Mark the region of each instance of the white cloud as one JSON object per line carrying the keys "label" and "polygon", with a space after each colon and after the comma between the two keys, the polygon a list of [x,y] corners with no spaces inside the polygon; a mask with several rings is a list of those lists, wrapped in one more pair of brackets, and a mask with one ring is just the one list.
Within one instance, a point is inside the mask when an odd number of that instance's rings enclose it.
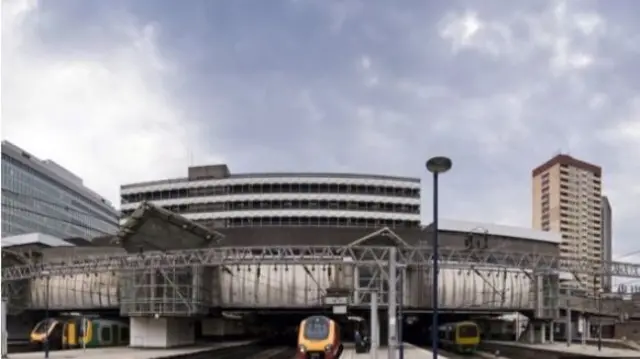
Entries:
{"label": "white cloud", "polygon": [[462,14],[454,13],[449,14],[439,23],[439,33],[442,38],[450,41],[452,52],[456,53],[466,49],[470,50],[474,50],[494,56],[500,56],[511,47],[511,33],[508,28],[501,24],[493,22],[488,22],[480,18],[477,13],[469,11]]}
{"label": "white cloud", "polygon": [[[151,23],[136,27],[130,19],[115,19],[108,30],[115,35],[125,34],[123,41],[116,42],[117,46],[101,48],[97,53],[48,52],[29,26],[42,26],[41,31],[54,31],[39,23],[39,11],[37,2],[3,1],[3,68],[2,137],[42,158],[51,158],[83,178],[86,185],[115,203],[119,203],[119,184],[135,181],[184,175],[190,153],[203,157],[203,149],[196,139],[197,127],[183,116],[179,107],[163,86],[176,67],[159,54],[157,40],[158,28]],[[98,43],[114,44],[106,39],[92,39]]]}

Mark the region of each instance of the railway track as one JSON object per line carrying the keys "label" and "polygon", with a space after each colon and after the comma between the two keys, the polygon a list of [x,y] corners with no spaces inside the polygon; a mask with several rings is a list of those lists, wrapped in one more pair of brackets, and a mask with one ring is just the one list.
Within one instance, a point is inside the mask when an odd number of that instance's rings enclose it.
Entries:
{"label": "railway track", "polygon": [[[483,352],[476,353],[471,355],[466,354],[458,354],[450,351],[439,349],[439,354],[441,354],[447,358],[450,359],[491,359],[495,358],[495,355],[489,353]],[[501,356],[499,358],[505,359],[505,357]]]}
{"label": "railway track", "polygon": [[291,359],[295,353],[295,349],[288,347],[266,347],[263,345],[248,345],[248,346],[225,348],[217,350],[198,353],[192,355],[184,356],[185,359],[209,359],[213,357],[217,359]]}
{"label": "railway track", "polygon": [[[447,350],[440,349],[438,349],[438,354],[440,354],[448,359],[486,359],[494,357],[490,354],[486,353],[464,354],[460,354]],[[430,351],[432,347],[423,346],[419,346]]]}
{"label": "railway track", "polygon": [[[291,359],[295,353],[295,348],[281,346],[279,347],[266,347],[263,345],[248,345],[250,346],[223,348],[211,351],[207,351],[185,356],[186,359],[210,359],[214,352],[217,359]],[[8,354],[34,352],[41,352],[42,350],[38,349],[38,350],[30,348],[28,345],[22,345],[18,346],[10,346]]]}

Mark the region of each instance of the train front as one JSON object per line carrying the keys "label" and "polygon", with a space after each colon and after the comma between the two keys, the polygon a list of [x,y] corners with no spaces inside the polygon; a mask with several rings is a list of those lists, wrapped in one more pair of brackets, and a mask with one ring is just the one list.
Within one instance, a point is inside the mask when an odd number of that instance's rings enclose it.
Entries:
{"label": "train front", "polygon": [[340,341],[340,332],[337,323],[329,318],[322,316],[312,316],[302,321],[299,328],[298,339],[298,349],[296,359],[338,359],[342,351],[342,345]]}
{"label": "train front", "polygon": [[37,323],[30,334],[30,346],[36,350],[44,349],[46,345],[49,345],[49,349],[53,349],[57,347],[61,338],[60,322],[54,318],[48,318]]}
{"label": "train front", "polygon": [[478,326],[476,323],[468,322],[464,322],[457,325],[456,330],[456,339],[457,351],[461,353],[474,353],[477,349],[480,343],[480,331]]}

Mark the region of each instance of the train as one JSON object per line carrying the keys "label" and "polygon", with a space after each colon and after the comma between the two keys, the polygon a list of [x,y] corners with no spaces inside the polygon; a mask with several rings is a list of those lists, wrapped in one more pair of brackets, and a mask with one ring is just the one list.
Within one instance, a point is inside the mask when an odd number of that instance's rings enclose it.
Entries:
{"label": "train", "polygon": [[461,322],[444,324],[438,328],[438,336],[440,345],[443,349],[452,351],[461,354],[472,354],[476,352],[480,343],[481,332],[480,328],[476,323],[469,321],[463,321]]}
{"label": "train", "polygon": [[341,339],[340,326],[333,320],[325,316],[312,316],[302,320],[298,328],[298,350],[295,359],[339,359],[344,349]]}
{"label": "train", "polygon": [[44,319],[36,324],[30,334],[30,343],[32,347],[39,349],[44,348],[47,337],[49,350],[71,349],[81,347],[93,348],[97,347],[114,346],[120,346],[129,344],[129,325],[121,321],[117,320],[101,318],[89,318],[77,316],[62,316]]}

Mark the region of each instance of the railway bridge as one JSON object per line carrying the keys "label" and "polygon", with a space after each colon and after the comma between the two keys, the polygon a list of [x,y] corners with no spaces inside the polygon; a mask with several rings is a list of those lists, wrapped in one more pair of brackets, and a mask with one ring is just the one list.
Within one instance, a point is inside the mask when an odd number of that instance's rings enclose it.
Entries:
{"label": "railway bridge", "polygon": [[[345,303],[353,309],[370,307],[371,293],[375,291],[381,308],[401,306],[406,313],[431,310],[431,265],[433,258],[428,227],[408,234],[384,228],[364,233],[350,230],[322,233],[322,229],[312,228],[316,237],[301,229],[260,228],[251,233],[218,232],[208,229],[159,207],[144,203],[122,227],[121,231],[102,246],[50,248],[34,253],[6,252],[14,263],[3,263],[2,280],[3,289],[10,291],[10,308],[28,310],[47,308],[55,310],[88,310],[117,308],[123,316],[137,317],[196,318],[210,315],[212,309],[231,311],[288,310],[305,310],[327,308],[326,294],[329,288],[339,288],[350,294]],[[610,316],[640,316],[636,309],[625,307],[623,301],[595,297],[580,297],[561,291],[561,276],[566,273],[640,278],[640,264],[607,261],[599,268],[587,259],[567,260],[559,258],[557,245],[549,241],[524,244],[515,241],[515,234],[500,228],[467,229],[444,222],[439,259],[440,264],[439,303],[442,310],[497,313],[518,311],[540,320],[557,320],[568,307],[579,312]]]}

